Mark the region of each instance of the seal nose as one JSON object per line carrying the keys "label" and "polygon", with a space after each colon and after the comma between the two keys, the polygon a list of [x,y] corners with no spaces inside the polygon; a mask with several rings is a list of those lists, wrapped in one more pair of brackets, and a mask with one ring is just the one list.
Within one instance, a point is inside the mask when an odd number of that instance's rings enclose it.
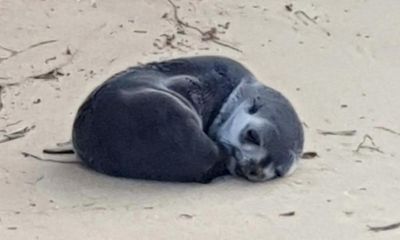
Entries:
{"label": "seal nose", "polygon": [[259,175],[259,171],[258,173],[257,169],[252,169],[247,173],[251,176],[255,176]]}
{"label": "seal nose", "polygon": [[246,175],[252,177],[261,177],[263,174],[262,168],[260,168],[254,160],[251,160],[247,165],[243,166],[243,171],[245,174]]}
{"label": "seal nose", "polygon": [[280,168],[276,168],[275,171],[275,175],[276,177],[280,177],[284,176],[283,170]]}

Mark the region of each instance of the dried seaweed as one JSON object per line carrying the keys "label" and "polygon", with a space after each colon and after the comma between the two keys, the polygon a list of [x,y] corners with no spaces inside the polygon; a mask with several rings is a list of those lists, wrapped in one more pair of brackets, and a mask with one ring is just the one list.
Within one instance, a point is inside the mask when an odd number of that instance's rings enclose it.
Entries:
{"label": "dried seaweed", "polygon": [[171,0],[166,0],[169,2],[173,9],[174,15],[174,19],[176,23],[178,30],[177,32],[181,34],[185,34],[185,29],[191,29],[197,32],[201,35],[201,39],[204,41],[210,41],[221,46],[226,47],[239,52],[243,52],[241,50],[229,44],[222,42],[221,39],[215,34],[217,33],[215,28],[211,28],[210,30],[205,31],[195,26],[183,21],[179,16],[178,13],[178,6]]}

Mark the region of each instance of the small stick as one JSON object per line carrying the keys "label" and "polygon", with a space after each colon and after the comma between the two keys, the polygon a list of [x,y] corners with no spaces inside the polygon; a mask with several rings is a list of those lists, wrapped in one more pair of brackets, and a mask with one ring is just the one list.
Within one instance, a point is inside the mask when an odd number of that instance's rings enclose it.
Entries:
{"label": "small stick", "polygon": [[59,41],[57,40],[49,40],[45,41],[42,41],[38,43],[33,44],[29,46],[24,50],[22,51],[25,51],[29,49],[30,49],[43,45]]}
{"label": "small stick", "polygon": [[392,230],[400,227],[400,222],[396,223],[384,226],[380,226],[376,227],[366,225],[368,226],[366,227],[368,227],[370,231],[376,232]]}
{"label": "small stick", "polygon": [[3,107],[2,96],[2,92],[4,88],[4,86],[2,85],[0,85],[0,111],[1,111]]}
{"label": "small stick", "polygon": [[58,76],[64,76],[64,75],[60,70],[58,67],[55,68],[45,73],[40,74],[31,76],[29,76],[29,78],[36,79],[51,80],[58,79]]}
{"label": "small stick", "polygon": [[[372,137],[370,135],[366,134],[367,135],[364,135],[362,142],[360,142],[355,151],[357,153],[362,149],[369,149],[373,151],[376,151],[380,153],[384,153],[383,151],[379,149],[374,142]],[[372,146],[366,146],[364,145],[367,139],[371,141]]]}
{"label": "small stick", "polygon": [[292,212],[288,212],[279,214],[279,216],[290,217],[290,216],[294,216],[295,215],[295,211],[290,211]]}
{"label": "small stick", "polygon": [[347,136],[354,136],[357,132],[356,130],[352,130],[338,131],[331,131],[317,130],[318,133],[324,135],[330,135]]}
{"label": "small stick", "polygon": [[44,73],[31,76],[28,76],[28,78],[36,79],[49,80],[58,79],[59,76],[64,76],[64,73],[61,72],[61,68],[66,66],[71,63],[78,52],[78,50],[72,53],[71,52],[71,51],[68,47],[67,49],[67,54],[65,54],[69,56],[69,59],[53,68],[50,70]]}
{"label": "small stick", "polygon": [[320,157],[319,156],[317,152],[310,151],[308,152],[304,152],[301,156],[302,159],[311,159],[316,157]]}
{"label": "small stick", "polygon": [[215,27],[210,30],[205,32],[199,28],[181,20],[178,14],[178,6],[171,0],[167,0],[173,8],[174,16],[174,18],[180,33],[184,33],[184,28],[188,28],[197,31],[201,36],[203,41],[211,41],[221,46],[226,47],[239,52],[243,52],[241,50],[233,46],[226,43],[221,42],[219,38],[215,35]]}
{"label": "small stick", "polygon": [[57,40],[49,40],[45,41],[41,41],[41,42],[30,45],[24,49],[19,51],[10,49],[0,45],[0,48],[10,53],[10,55],[9,56],[4,58],[0,58],[0,63],[2,63],[4,61],[8,60],[13,57],[17,56],[17,55],[22,53],[28,50],[38,47],[42,45],[53,43],[59,41]]}
{"label": "small stick", "polygon": [[308,22],[303,19],[304,18],[316,25],[316,26],[328,36],[331,36],[331,33],[324,28],[318,25],[318,24],[314,19],[309,16],[308,15],[308,14],[301,10],[298,10],[294,12],[294,13],[298,19],[299,19],[307,26],[308,26]]}
{"label": "small stick", "polygon": [[82,162],[78,161],[69,161],[59,160],[43,158],[37,156],[27,152],[21,152],[21,154],[25,157],[30,157],[37,160],[47,162],[59,163],[64,164],[79,164]]}
{"label": "small stick", "polygon": [[45,59],[45,64],[47,64],[51,61],[58,59],[54,56],[54,57],[49,58]]}
{"label": "small stick", "polygon": [[17,122],[7,124],[6,127],[8,127],[16,125],[22,122],[22,120],[18,120],[20,121],[15,121]]}
{"label": "small stick", "polygon": [[35,125],[34,125],[30,127],[25,127],[25,128],[11,133],[9,134],[5,134],[4,133],[3,138],[0,139],[0,143],[2,143],[14,140],[20,138],[24,137],[26,134],[26,133],[35,128]]}
{"label": "small stick", "polygon": [[140,33],[144,34],[148,32],[145,30],[134,30],[135,33]]}
{"label": "small stick", "polygon": [[388,128],[380,126],[378,126],[374,128],[379,129],[385,131],[386,131],[393,134],[398,135],[400,136],[400,132],[398,132]]}
{"label": "small stick", "polygon": [[315,24],[317,24],[317,22],[312,18],[308,16],[309,15],[305,13],[305,12],[301,10],[298,10],[294,12],[295,15],[301,20],[302,20],[305,25],[308,25],[308,22],[304,21],[300,16],[302,16],[311,22]]}

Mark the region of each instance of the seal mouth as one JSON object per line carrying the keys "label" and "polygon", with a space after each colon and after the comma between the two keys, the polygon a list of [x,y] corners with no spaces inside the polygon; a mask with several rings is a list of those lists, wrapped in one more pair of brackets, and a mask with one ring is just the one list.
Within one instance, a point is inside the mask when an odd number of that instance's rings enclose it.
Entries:
{"label": "seal mouth", "polygon": [[246,169],[246,165],[242,165],[238,163],[243,162],[242,157],[242,155],[240,151],[230,144],[222,140],[221,145],[226,153],[230,155],[228,167],[231,174],[237,176],[248,178],[245,169]]}
{"label": "seal mouth", "polygon": [[228,159],[227,168],[231,175],[240,177],[244,178],[249,181],[254,182],[263,182],[281,176],[276,173],[275,167],[272,164],[267,167],[263,167],[253,161],[248,160],[244,159],[242,153],[232,145],[226,141],[220,141],[220,144],[224,152],[230,156]]}
{"label": "seal mouth", "polygon": [[235,167],[234,171],[237,176],[240,176],[250,181],[255,182],[263,182],[265,181],[274,179],[282,176],[279,171],[275,166],[274,163],[271,163],[266,166],[261,165],[261,164],[251,160],[246,160],[241,163],[237,161]]}
{"label": "seal mouth", "polygon": [[256,166],[249,164],[248,165],[240,166],[237,167],[236,172],[241,176],[252,182],[264,182],[264,181],[272,179],[276,177],[276,176],[274,173],[273,175],[269,174],[268,169],[267,171],[263,168],[259,166]]}

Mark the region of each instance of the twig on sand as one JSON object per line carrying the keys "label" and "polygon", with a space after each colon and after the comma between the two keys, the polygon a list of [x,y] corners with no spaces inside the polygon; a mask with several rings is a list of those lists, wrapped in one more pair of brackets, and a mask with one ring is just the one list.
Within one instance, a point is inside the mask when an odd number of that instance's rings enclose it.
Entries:
{"label": "twig on sand", "polygon": [[[161,50],[162,49],[166,48],[164,47],[169,47],[173,49],[177,49],[183,51],[173,43],[176,38],[175,34],[167,35],[169,34],[163,34],[159,36],[164,38],[164,39],[163,43],[158,37],[153,43],[153,47],[154,46]],[[163,45],[159,45],[160,41],[162,44]]]}
{"label": "twig on sand", "polygon": [[[375,142],[374,142],[372,137],[370,135],[366,134],[367,135],[364,135],[363,139],[359,144],[354,152],[359,153],[360,150],[363,149],[368,149],[372,151],[375,151],[380,153],[384,153],[380,148],[376,146]],[[365,144],[368,139],[371,142],[372,146],[365,145]]]}
{"label": "twig on sand", "polygon": [[37,79],[49,80],[53,80],[58,79],[59,76],[64,76],[64,72],[63,74],[58,67],[55,68],[45,73],[40,74],[32,76],[30,76],[30,78]]}
{"label": "twig on sand", "polygon": [[33,154],[26,152],[21,152],[21,154],[25,157],[30,157],[37,160],[46,162],[50,162],[64,164],[79,164],[82,162],[76,161],[70,161],[60,160],[52,159],[42,158]]}
{"label": "twig on sand", "polygon": [[318,133],[322,135],[329,135],[346,136],[354,136],[357,132],[356,130],[352,130],[338,131],[331,131],[317,130]]}
{"label": "twig on sand", "polygon": [[206,31],[205,31],[182,20],[181,19],[178,14],[178,6],[171,0],[166,0],[169,2],[173,9],[174,15],[174,19],[176,23],[178,29],[178,33],[183,34],[185,33],[185,28],[191,29],[197,32],[201,35],[201,40],[206,41],[210,41],[221,46],[226,47],[239,52],[243,52],[241,50],[229,44],[222,42],[220,38],[216,36],[217,32],[216,33],[216,28],[211,28],[210,30]]}
{"label": "twig on sand", "polygon": [[2,98],[2,92],[4,87],[1,85],[0,86],[0,111],[1,111],[3,107]]}
{"label": "twig on sand", "polygon": [[44,179],[44,175],[41,176],[37,178],[37,179],[32,182],[26,182],[26,183],[31,185],[35,185]]}
{"label": "twig on sand", "polygon": [[30,127],[26,127],[20,130],[13,132],[9,134],[4,134],[0,139],[0,143],[2,143],[14,140],[20,138],[24,137],[28,132],[35,128],[35,125],[34,125]]}
{"label": "twig on sand", "polygon": [[20,52],[18,51],[4,47],[0,45],[0,49],[1,49],[8,52],[10,55],[7,57],[1,57],[0,59],[0,63],[2,63],[2,62],[7,60],[15,56]]}
{"label": "twig on sand", "polygon": [[61,68],[66,66],[71,63],[78,52],[78,51],[71,53],[71,51],[68,47],[65,54],[69,56],[67,60],[64,62],[56,66],[50,70],[46,72],[28,77],[29,78],[35,79],[50,80],[54,80],[59,79],[57,78],[65,75],[62,71],[61,73]]}
{"label": "twig on sand", "polygon": [[290,211],[292,212],[288,212],[279,214],[279,216],[287,217],[294,216],[295,216],[295,211]]}
{"label": "twig on sand", "polygon": [[380,126],[378,126],[374,128],[389,132],[390,133],[400,136],[400,132],[398,132],[388,128]]}
{"label": "twig on sand", "polygon": [[367,228],[368,227],[370,231],[377,232],[384,231],[393,230],[400,227],[400,222],[399,222],[397,223],[396,223],[384,226],[379,226],[377,227],[369,226],[367,224]]}
{"label": "twig on sand", "polygon": [[315,20],[316,19],[311,18],[308,14],[301,10],[298,10],[294,12],[294,13],[297,18],[302,21],[304,25],[309,26],[308,21],[312,23],[318,27],[321,31],[325,33],[328,37],[331,36],[331,33],[327,30],[319,25],[318,24]]}
{"label": "twig on sand", "polygon": [[145,30],[134,30],[135,33],[139,33],[144,34],[148,32]]}
{"label": "twig on sand", "polygon": [[43,41],[30,45],[22,50],[14,50],[0,45],[0,49],[7,51],[9,54],[9,56],[7,57],[0,57],[0,64],[4,61],[8,60],[13,57],[17,56],[17,55],[34,48],[47,44],[53,43],[59,41],[57,40],[45,40],[47,41]]}
{"label": "twig on sand", "polygon": [[310,152],[304,152],[301,157],[303,159],[311,159],[317,157],[319,157],[318,153],[313,151],[308,151]]}
{"label": "twig on sand", "polygon": [[194,215],[185,213],[183,213],[179,215],[179,217],[187,219],[191,219],[195,216]]}
{"label": "twig on sand", "polygon": [[0,88],[6,88],[7,87],[16,86],[20,84],[20,82],[9,82],[11,83],[0,84]]}
{"label": "twig on sand", "polygon": [[12,123],[7,124],[6,127],[8,127],[16,125],[22,122],[22,120],[17,121]]}
{"label": "twig on sand", "polygon": [[57,59],[57,57],[55,56],[53,57],[52,57],[45,59],[45,64],[47,64],[51,61],[53,61]]}
{"label": "twig on sand", "polygon": [[41,176],[35,180],[34,184],[36,184],[42,180],[44,179],[44,175]]}
{"label": "twig on sand", "polygon": [[34,44],[33,44],[27,47],[24,51],[28,50],[29,49],[30,49],[43,45],[56,42],[59,40],[46,40],[48,41],[44,41]]}

